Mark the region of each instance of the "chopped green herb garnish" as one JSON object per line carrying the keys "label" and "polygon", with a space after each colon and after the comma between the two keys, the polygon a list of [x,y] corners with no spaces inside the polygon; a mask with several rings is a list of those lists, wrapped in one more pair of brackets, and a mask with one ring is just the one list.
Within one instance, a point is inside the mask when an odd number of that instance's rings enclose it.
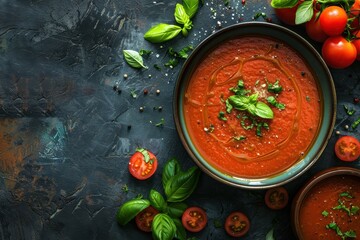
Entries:
{"label": "chopped green herb garnish", "polygon": [[235,95],[244,96],[249,93],[250,93],[250,90],[247,90],[245,89],[243,80],[239,80],[237,86],[230,88],[229,90],[235,93]]}
{"label": "chopped green herb garnish", "polygon": [[322,212],[322,214],[325,218],[326,217],[330,214],[325,210]]}
{"label": "chopped green herb garnish", "polygon": [[140,55],[143,56],[148,56],[153,52],[151,50],[147,50],[141,49],[139,52]]}
{"label": "chopped green herb garnish", "polygon": [[227,121],[227,118],[225,116],[225,112],[220,111],[218,115],[218,117],[220,120]]}
{"label": "chopped green herb garnish", "polygon": [[351,126],[353,128],[351,129],[356,129],[357,127],[360,123],[360,117],[355,121],[353,122]]}
{"label": "chopped green herb garnish", "polygon": [[168,67],[172,68],[178,65],[178,60],[175,58],[170,59],[167,63],[163,64]]}
{"label": "chopped green herb garnish", "polygon": [[137,92],[136,94],[135,90],[132,90],[130,93],[133,98],[137,98]]}
{"label": "chopped green herb garnish", "polygon": [[355,109],[351,108],[350,109],[347,105],[343,105],[343,106],[345,110],[347,115],[351,116],[357,111]]}
{"label": "chopped green herb garnish", "polygon": [[234,107],[230,104],[228,98],[225,102],[226,106],[226,111],[227,113],[231,113],[231,112],[233,108]]}
{"label": "chopped green herb garnish", "polygon": [[262,131],[261,133],[262,128],[264,128],[268,130],[269,130],[269,128],[268,124],[264,122],[261,122],[256,124],[257,128],[256,131],[256,135],[260,137],[262,136]]}
{"label": "chopped green herb garnish", "polygon": [[268,102],[272,105],[281,110],[284,110],[285,108],[285,104],[281,103],[278,102],[274,96],[269,96],[267,99]]}
{"label": "chopped green herb garnish", "polygon": [[129,190],[127,184],[124,184],[121,189],[123,192],[128,193]]}
{"label": "chopped green herb garnish", "polygon": [[341,197],[353,198],[353,196],[348,192],[343,192],[338,195]]}
{"label": "chopped green herb garnish", "polygon": [[335,231],[337,235],[341,237],[342,240],[345,240],[347,238],[356,238],[356,234],[355,231],[351,230],[347,231],[343,233],[339,227],[335,222],[332,222],[326,225],[327,230],[328,229],[331,229]]}
{"label": "chopped green herb garnish", "polygon": [[160,122],[159,122],[156,124],[155,125],[156,127],[160,127],[164,125],[165,123],[165,119],[163,118],[161,118]]}
{"label": "chopped green herb garnish", "polygon": [[268,83],[268,91],[274,93],[279,93],[283,90],[281,84],[280,86],[279,81],[278,79],[274,82],[276,83]]}
{"label": "chopped green herb garnish", "polygon": [[234,136],[233,139],[237,141],[245,140],[246,138],[246,137],[241,135],[239,136]]}
{"label": "chopped green herb garnish", "polygon": [[357,206],[351,206],[350,210],[350,214],[353,215],[357,214],[358,213],[360,208]]}
{"label": "chopped green herb garnish", "polygon": [[253,128],[254,126],[254,121],[255,120],[251,119],[251,123],[249,124],[246,123],[246,120],[250,118],[246,116],[243,116],[241,121],[241,125],[245,130],[249,130]]}
{"label": "chopped green herb garnish", "polygon": [[230,2],[230,0],[223,0],[225,6],[228,6]]}

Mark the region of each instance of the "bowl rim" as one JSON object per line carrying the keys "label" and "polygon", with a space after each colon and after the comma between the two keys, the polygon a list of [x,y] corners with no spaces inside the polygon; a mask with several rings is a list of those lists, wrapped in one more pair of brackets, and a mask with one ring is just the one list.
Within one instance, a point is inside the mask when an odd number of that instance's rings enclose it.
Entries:
{"label": "bowl rim", "polygon": [[292,202],[291,209],[291,223],[292,229],[294,233],[298,239],[303,239],[301,233],[299,226],[300,225],[299,220],[299,213],[301,209],[302,204],[309,191],[319,183],[324,180],[336,176],[354,176],[360,179],[360,169],[352,167],[342,166],[335,167],[331,167],[323,170],[317,173],[303,185],[298,191],[294,197]]}
{"label": "bowl rim", "polygon": [[[310,43],[297,33],[285,27],[273,23],[263,22],[241,22],[221,29],[204,39],[193,51],[185,61],[178,75],[175,86],[173,96],[173,115],[177,132],[185,149],[192,159],[203,171],[216,180],[232,186],[248,189],[264,189],[279,186],[288,183],[304,173],[318,160],[326,147],[335,124],[336,116],[336,93],[333,79],[329,69],[319,53]],[[184,76],[189,66],[192,62],[197,54],[206,51],[202,49],[209,43],[216,40],[223,34],[228,34],[240,28],[271,28],[284,34],[292,38],[301,43],[318,62],[323,69],[325,78],[328,79],[330,93],[331,106],[329,118],[329,123],[326,127],[326,133],[320,147],[318,148],[314,157],[307,160],[309,162],[304,166],[302,159],[292,166],[284,171],[271,178],[267,177],[263,178],[253,178],[249,179],[245,178],[234,178],[225,174],[217,173],[218,170],[209,170],[209,165],[198,158],[197,154],[192,150],[190,145],[187,141],[181,121],[180,107],[179,105],[181,94],[181,88]],[[258,35],[268,37],[269,35],[259,33]],[[280,179],[282,175],[287,175],[286,179]],[[270,36],[276,39],[281,39],[274,36]],[[320,125],[319,130],[323,128]]]}

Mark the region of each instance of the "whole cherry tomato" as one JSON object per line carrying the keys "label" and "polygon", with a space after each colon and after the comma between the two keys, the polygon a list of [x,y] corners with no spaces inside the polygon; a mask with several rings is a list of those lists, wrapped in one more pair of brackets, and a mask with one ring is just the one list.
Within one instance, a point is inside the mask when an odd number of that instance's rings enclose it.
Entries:
{"label": "whole cherry tomato", "polygon": [[298,8],[299,4],[303,2],[304,1],[300,0],[294,7],[290,8],[274,8],[274,11],[278,19],[284,23],[290,25],[295,25],[295,22],[296,12]]}
{"label": "whole cherry tomato", "polygon": [[342,8],[338,6],[329,6],[324,9],[320,15],[319,19],[321,28],[325,34],[329,35],[330,36],[334,36],[341,35],[344,31],[347,23],[348,17],[346,11]]}
{"label": "whole cherry tomato", "polygon": [[322,56],[327,65],[333,68],[340,69],[345,68],[349,66],[355,61],[357,56],[357,52],[356,48],[353,43],[350,42],[343,37],[341,36],[333,36],[333,37],[326,38],[328,39],[323,43],[322,50]]}
{"label": "whole cherry tomato", "polygon": [[316,14],[314,12],[314,15],[312,19],[310,21],[306,22],[305,26],[307,34],[312,40],[319,42],[324,42],[328,37],[328,35],[324,33],[320,25],[320,22],[318,18],[316,18]]}

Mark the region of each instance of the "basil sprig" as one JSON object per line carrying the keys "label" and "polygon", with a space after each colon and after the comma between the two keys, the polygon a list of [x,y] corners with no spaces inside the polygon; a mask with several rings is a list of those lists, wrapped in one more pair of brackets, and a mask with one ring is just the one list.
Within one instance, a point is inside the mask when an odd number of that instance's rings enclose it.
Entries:
{"label": "basil sprig", "polygon": [[247,96],[233,95],[231,96],[227,99],[229,104],[234,108],[241,111],[246,111],[252,115],[262,118],[267,119],[273,119],[274,115],[272,110],[269,106],[262,102],[257,100],[258,98],[258,93],[254,93],[253,95]]}
{"label": "basil sprig", "polygon": [[149,200],[145,199],[133,199],[126,202],[118,209],[116,217],[117,220],[120,225],[125,225],[139,213],[150,205],[156,208],[160,212],[154,218],[152,224],[152,235],[154,239],[164,240],[176,238],[182,240],[186,240],[186,232],[179,219],[187,207],[187,205],[184,201],[190,196],[195,189],[199,179],[200,174],[200,170],[195,166],[184,171],[182,171],[180,164],[174,157],[165,164],[162,174],[162,183],[165,193],[166,199],[161,193],[154,189],[151,189],[149,195]]}
{"label": "basil sprig", "polygon": [[191,19],[198,10],[199,0],[183,0],[183,4],[177,3],[175,7],[174,14],[175,21],[183,27],[177,25],[164,23],[160,23],[152,27],[144,34],[144,38],[149,41],[153,43],[159,43],[164,42],[175,38],[181,31],[183,36],[187,36],[190,29],[192,29],[193,24]]}
{"label": "basil sprig", "polygon": [[126,61],[131,67],[138,68],[145,68],[147,69],[148,67],[144,65],[142,56],[141,56],[139,52],[132,50],[123,50],[123,54]]}

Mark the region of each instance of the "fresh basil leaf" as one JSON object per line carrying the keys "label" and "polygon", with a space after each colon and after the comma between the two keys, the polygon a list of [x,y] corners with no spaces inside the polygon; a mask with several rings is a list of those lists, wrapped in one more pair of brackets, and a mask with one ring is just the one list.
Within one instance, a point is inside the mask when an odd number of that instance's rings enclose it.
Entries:
{"label": "fresh basil leaf", "polygon": [[171,217],[166,214],[162,213],[158,213],[154,218],[152,224],[152,235],[155,240],[172,240],[175,236],[176,230],[176,226],[174,222]]}
{"label": "fresh basil leaf", "polygon": [[157,191],[151,188],[149,197],[150,203],[151,205],[161,212],[162,212],[167,208],[167,204],[165,200],[161,194]]}
{"label": "fresh basil leaf", "polygon": [[188,31],[184,26],[182,29],[182,34],[184,37],[188,36]]}
{"label": "fresh basil leaf", "polygon": [[253,94],[248,97],[249,99],[249,103],[252,104],[256,104],[257,102],[258,97],[258,93],[254,93],[256,94]]}
{"label": "fresh basil leaf", "polygon": [[183,227],[182,222],[178,219],[177,218],[173,218],[173,221],[176,227],[176,229],[175,238],[181,240],[186,240],[187,234],[185,228]]}
{"label": "fresh basil leaf", "polygon": [[161,23],[152,27],[144,34],[144,38],[149,41],[153,43],[159,43],[167,41],[172,39],[178,35],[181,31],[182,29],[180,26],[162,23]]}
{"label": "fresh basil leaf", "polygon": [[199,0],[183,0],[183,6],[185,10],[185,11],[189,17],[191,19],[196,13],[198,9],[199,4]]}
{"label": "fresh basil leaf", "polygon": [[180,172],[169,180],[166,185],[165,188],[165,192],[167,199],[168,202],[179,202],[183,201],[188,198],[195,189],[199,179],[200,175],[200,170],[195,166],[185,171],[187,172]]}
{"label": "fresh basil leaf", "polygon": [[274,8],[290,8],[295,6],[298,2],[298,0],[272,0],[271,2],[271,6]]}
{"label": "fresh basil leaf", "polygon": [[273,112],[269,106],[264,103],[259,101],[260,102],[257,102],[255,106],[256,106],[256,110],[255,115],[261,118],[268,119],[273,119],[274,115]]}
{"label": "fresh basil leaf", "polygon": [[257,115],[257,109],[255,105],[256,104],[249,104],[247,110],[250,114],[255,115]]}
{"label": "fresh basil leaf", "polygon": [[170,178],[171,178],[181,171],[181,167],[179,163],[176,158],[172,158],[166,163],[163,169],[162,176],[162,183],[164,190],[166,186],[166,185],[168,182]]}
{"label": "fresh basil leaf", "polygon": [[123,54],[126,61],[131,67],[138,68],[148,68],[148,67],[144,65],[142,56],[136,51],[132,50],[123,50]]}
{"label": "fresh basil leaf", "polygon": [[175,9],[174,15],[176,22],[180,24],[185,25],[185,23],[188,23],[190,19],[186,12],[185,11],[185,10],[182,4],[177,3]]}
{"label": "fresh basil leaf", "polygon": [[312,0],[310,1],[305,1],[299,5],[296,11],[295,22],[297,25],[310,21],[313,16],[314,11],[313,8],[313,2]]}
{"label": "fresh basil leaf", "polygon": [[275,240],[274,233],[274,229],[272,228],[266,235],[266,236],[265,240]]}
{"label": "fresh basil leaf", "polygon": [[228,98],[230,104],[235,108],[239,110],[247,110],[248,108],[249,102],[249,98],[245,96],[233,95]]}
{"label": "fresh basil leaf", "polygon": [[133,199],[126,202],[121,206],[119,208],[117,212],[116,217],[117,220],[120,225],[125,225],[131,220],[139,213],[150,205],[150,201],[145,199]]}
{"label": "fresh basil leaf", "polygon": [[172,202],[174,203],[169,203],[167,206],[167,212],[169,215],[170,216],[175,218],[177,217],[181,217],[184,211],[187,209],[188,205],[186,203],[182,202]]}

